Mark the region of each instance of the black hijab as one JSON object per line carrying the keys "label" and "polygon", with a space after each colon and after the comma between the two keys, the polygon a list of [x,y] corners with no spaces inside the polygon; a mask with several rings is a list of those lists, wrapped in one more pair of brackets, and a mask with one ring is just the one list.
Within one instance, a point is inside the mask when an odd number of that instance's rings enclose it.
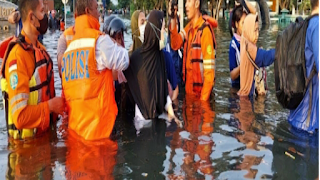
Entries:
{"label": "black hijab", "polygon": [[[147,23],[144,36],[144,41],[141,48],[137,49],[130,57],[130,65],[128,69],[124,71],[131,93],[135,102],[138,106],[144,118],[149,119],[153,119],[160,115],[163,111],[166,103],[166,98],[168,95],[168,90],[165,63],[163,52],[159,50],[159,45],[160,31],[159,31],[162,27],[162,23],[164,15],[162,11],[153,10],[150,14]],[[151,27],[151,23],[156,27]]]}

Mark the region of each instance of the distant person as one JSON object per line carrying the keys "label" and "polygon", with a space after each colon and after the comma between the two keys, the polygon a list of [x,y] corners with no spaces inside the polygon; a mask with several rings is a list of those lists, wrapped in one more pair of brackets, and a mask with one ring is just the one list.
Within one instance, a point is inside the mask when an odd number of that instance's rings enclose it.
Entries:
{"label": "distant person", "polygon": [[65,22],[64,18],[60,17],[61,21],[60,19],[60,31],[64,31],[65,29]]}
{"label": "distant person", "polygon": [[56,12],[57,11],[53,10],[51,12],[51,18],[49,18],[49,29],[54,31],[57,30],[58,30],[58,21],[56,17]]}
{"label": "distant person", "polygon": [[[313,69],[314,64],[316,68],[316,75],[312,79],[306,91],[303,99],[295,110],[291,110],[288,119],[289,123],[294,127],[312,133],[316,132],[319,128],[319,15],[318,17],[319,11],[319,0],[310,0],[312,9],[311,14],[312,18],[309,21],[307,30],[306,34],[305,45],[300,44],[305,47],[305,56],[307,77],[309,77]],[[312,97],[310,97],[310,87],[312,87]],[[309,110],[311,114],[309,116]]]}

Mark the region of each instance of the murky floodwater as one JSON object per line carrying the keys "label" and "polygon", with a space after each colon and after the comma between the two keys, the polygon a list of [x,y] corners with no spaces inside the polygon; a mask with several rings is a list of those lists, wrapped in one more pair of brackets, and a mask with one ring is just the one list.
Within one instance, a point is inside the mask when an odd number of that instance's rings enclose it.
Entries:
{"label": "murky floodwater", "polygon": [[[270,90],[266,97],[259,97],[253,100],[240,99],[235,95],[236,91],[230,88],[228,53],[230,38],[226,21],[221,19],[215,33],[218,44],[217,48],[215,96],[207,103],[201,102],[191,98],[185,98],[183,92],[179,95],[177,112],[179,119],[184,121],[184,126],[181,130],[173,123],[169,126],[162,120],[154,120],[150,127],[142,129],[138,136],[132,122],[132,113],[120,112],[116,125],[118,134],[116,141],[98,142],[81,142],[66,132],[67,123],[59,121],[56,129],[44,136],[31,142],[19,143],[8,143],[3,109],[0,113],[0,179],[76,179],[80,178],[95,179],[243,179],[314,179],[318,177],[318,135],[310,136],[292,129],[285,120],[289,112],[285,110],[277,103],[274,90],[273,66],[268,68],[268,85]],[[44,43],[54,62],[55,80],[57,94],[61,94],[61,83],[58,77],[58,70],[56,60],[56,50],[57,42],[60,32],[48,32],[44,38]],[[258,44],[265,48],[274,48],[277,33],[283,28],[277,24],[271,24],[271,26],[262,28]],[[126,49],[130,47],[131,41],[130,28],[125,36]],[[130,21],[124,18],[125,23],[130,27]],[[292,157],[285,154],[290,153]],[[2,39],[7,35],[2,35]]]}

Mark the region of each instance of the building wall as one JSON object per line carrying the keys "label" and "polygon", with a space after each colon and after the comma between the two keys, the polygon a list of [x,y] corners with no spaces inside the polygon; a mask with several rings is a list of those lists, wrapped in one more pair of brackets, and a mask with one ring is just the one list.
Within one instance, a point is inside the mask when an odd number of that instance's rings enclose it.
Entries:
{"label": "building wall", "polygon": [[54,10],[54,0],[44,0],[43,3],[44,1],[44,6],[45,12],[47,12],[53,10]]}
{"label": "building wall", "polygon": [[276,12],[276,8],[277,2],[276,1],[278,0],[272,0],[273,4],[271,7],[270,7],[273,12]]}

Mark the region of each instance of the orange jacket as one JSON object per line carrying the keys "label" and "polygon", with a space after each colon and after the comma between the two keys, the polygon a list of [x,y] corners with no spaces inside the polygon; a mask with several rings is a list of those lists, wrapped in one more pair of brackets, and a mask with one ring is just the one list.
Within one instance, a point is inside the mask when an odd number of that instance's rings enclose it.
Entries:
{"label": "orange jacket", "polygon": [[177,50],[184,46],[183,65],[183,78],[186,84],[185,89],[187,94],[193,94],[200,97],[201,100],[208,100],[212,91],[214,85],[215,77],[215,47],[214,36],[212,28],[218,26],[215,20],[206,16],[200,16],[196,23],[194,27],[191,21],[179,34],[176,27],[174,29],[170,29],[171,39],[171,46],[173,50]]}
{"label": "orange jacket", "polygon": [[8,134],[15,139],[34,137],[33,136],[41,133],[49,128],[50,120],[55,120],[56,117],[51,116],[48,105],[48,100],[55,97],[53,66],[52,60],[40,42],[37,42],[37,47],[34,46],[25,34],[23,30],[19,38],[20,44],[15,39],[10,43],[6,52],[2,66],[1,73],[2,77],[1,82],[1,89],[5,95],[4,98],[6,113],[6,117],[8,128]]}
{"label": "orange jacket", "polygon": [[62,86],[67,104],[69,119],[69,128],[86,140],[95,140],[109,137],[113,129],[114,124],[118,111],[114,95],[114,90],[112,71],[108,69],[101,71],[97,71],[97,63],[95,57],[95,48],[97,39],[101,34],[99,30],[99,22],[91,16],[86,15],[77,16],[75,23],[75,34],[63,57],[62,64]]}

